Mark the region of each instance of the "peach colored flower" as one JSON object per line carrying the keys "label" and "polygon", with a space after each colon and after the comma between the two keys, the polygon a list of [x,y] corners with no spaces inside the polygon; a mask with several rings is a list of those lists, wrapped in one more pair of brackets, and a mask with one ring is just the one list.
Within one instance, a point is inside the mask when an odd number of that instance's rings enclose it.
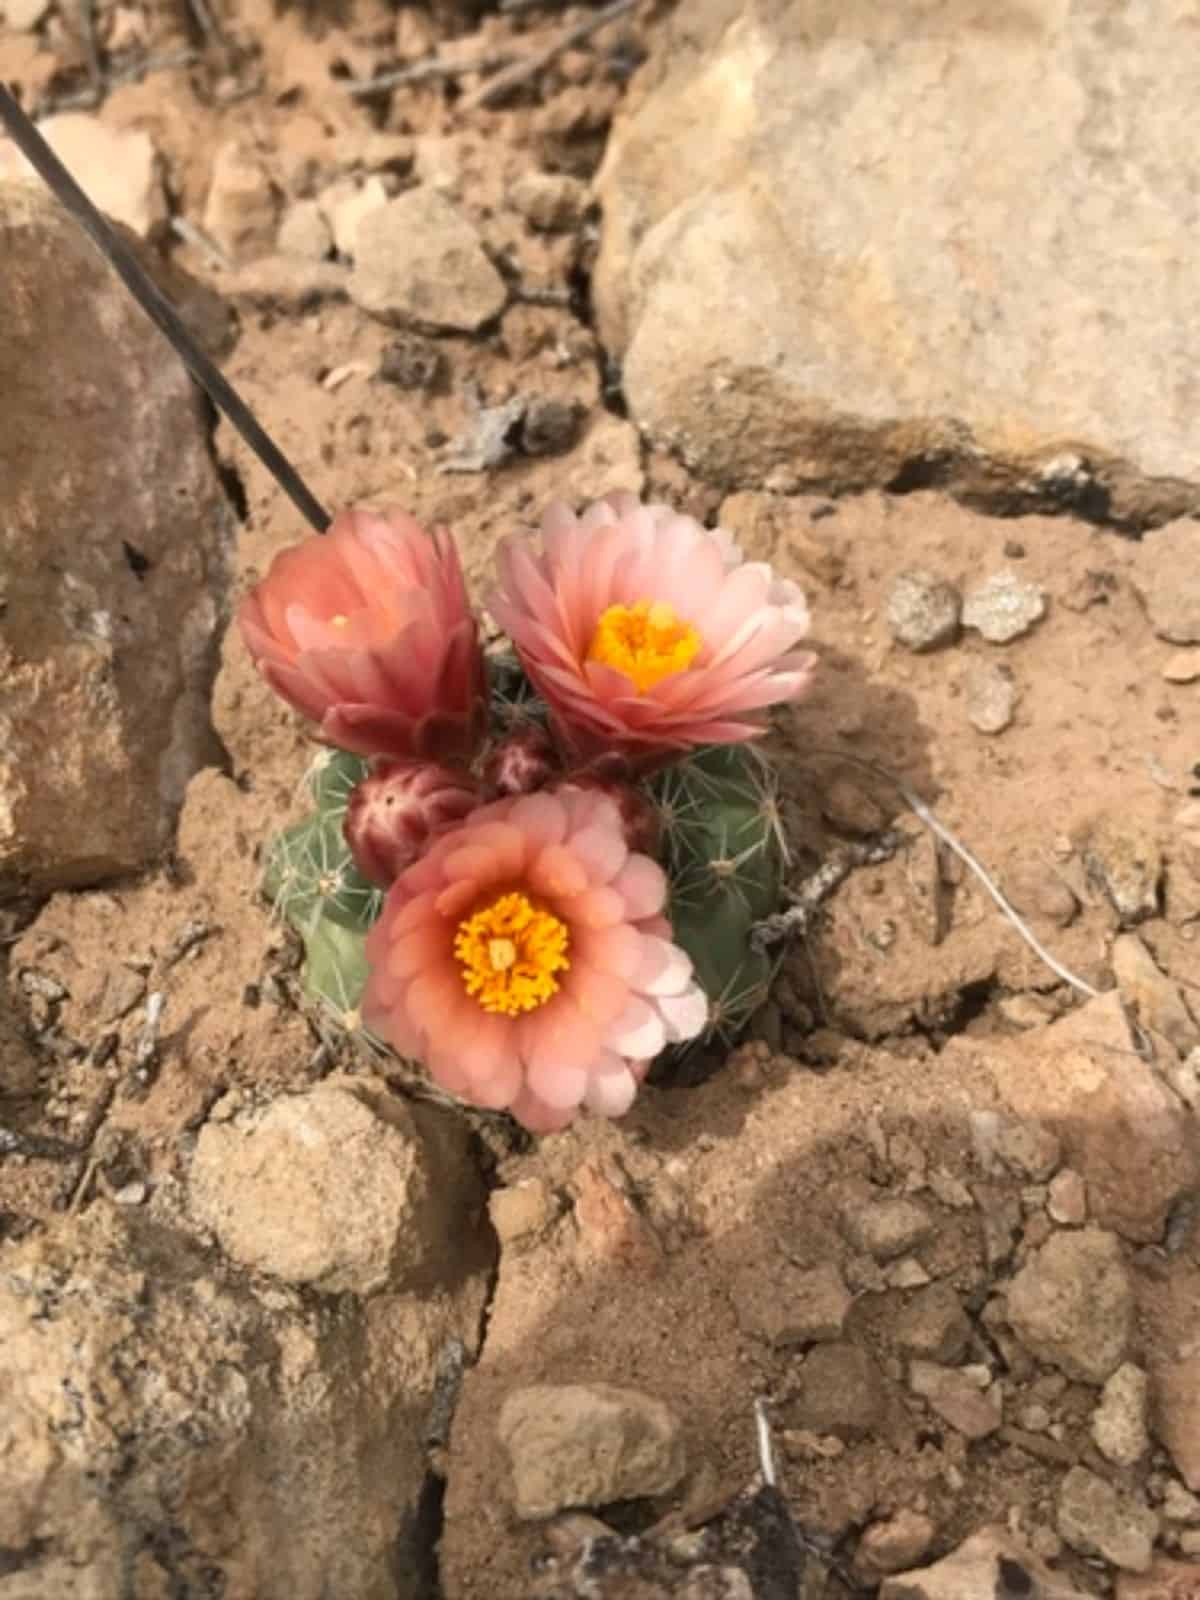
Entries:
{"label": "peach colored flower", "polygon": [[541,551],[522,538],[507,539],[498,553],[499,582],[488,607],[511,638],[530,681],[548,703],[563,738],[585,757],[618,752],[639,767],[698,745],[741,741],[759,734],[767,706],[799,698],[809,686],[816,657],[795,647],[808,631],[809,617],[803,595],[795,583],[777,578],[767,564],[746,561],[725,530],[711,530],[663,505],[643,505],[631,494],[614,493],[577,515],[564,505],[551,506],[543,520]]}
{"label": "peach colored flower", "polygon": [[465,760],[475,753],[486,719],[486,681],[476,622],[470,612],[458,553],[446,529],[427,534],[409,514],[395,508],[381,514],[358,509],[340,512],[328,533],[278,553],[267,574],[242,603],[238,617],[242,636],[263,677],[287,703],[315,722],[326,742],[360,755]]}
{"label": "peach colored flower", "polygon": [[663,911],[668,889],[663,871],[650,857],[628,852],[616,806],[607,796],[569,786],[487,803],[441,837],[395,881],[367,940],[368,980],[363,1005],[367,1025],[403,1055],[424,1062],[438,1085],[476,1106],[507,1110],[533,1132],[555,1131],[571,1121],[581,1106],[610,1117],[626,1112],[650,1061],[669,1042],[693,1037],[704,1027],[708,1007],[686,954],[674,944]]}

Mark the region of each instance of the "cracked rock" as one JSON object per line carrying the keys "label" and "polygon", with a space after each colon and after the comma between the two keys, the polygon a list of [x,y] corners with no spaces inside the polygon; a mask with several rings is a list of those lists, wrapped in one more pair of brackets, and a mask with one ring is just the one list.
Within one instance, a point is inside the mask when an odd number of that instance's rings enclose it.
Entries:
{"label": "cracked rock", "polygon": [[426,1108],[411,1108],[379,1086],[359,1078],[327,1081],[306,1093],[280,1097],[263,1111],[222,1123],[208,1123],[200,1133],[190,1173],[190,1202],[196,1217],[214,1231],[227,1253],[244,1266],[333,1294],[349,1291],[363,1295],[412,1286],[431,1274],[449,1275],[462,1252],[450,1242],[460,1233],[462,1217],[479,1201],[464,1139],[450,1123],[434,1118]]}

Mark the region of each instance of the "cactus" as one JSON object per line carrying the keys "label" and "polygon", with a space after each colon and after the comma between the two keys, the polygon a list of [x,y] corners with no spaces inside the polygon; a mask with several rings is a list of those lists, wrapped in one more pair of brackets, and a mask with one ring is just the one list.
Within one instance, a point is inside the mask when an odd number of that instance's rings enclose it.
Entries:
{"label": "cactus", "polygon": [[753,949],[750,936],[755,923],[779,909],[787,852],[779,818],[774,773],[763,755],[743,746],[712,747],[650,779],[649,788],[660,813],[663,863],[671,884],[670,912],[676,941],[686,950],[713,1005],[707,1038],[731,1039],[765,1000],[777,965],[772,955]]}
{"label": "cactus", "polygon": [[279,834],[270,845],[262,887],[277,912],[298,931],[306,949],[301,981],[307,993],[328,1008],[348,1027],[356,1026],[358,1005],[366,977],[365,934],[382,908],[383,893],[360,874],[354,864],[341,831],[349,795],[368,770],[367,762],[343,752],[332,751],[319,754],[306,778],[316,809],[307,817]]}

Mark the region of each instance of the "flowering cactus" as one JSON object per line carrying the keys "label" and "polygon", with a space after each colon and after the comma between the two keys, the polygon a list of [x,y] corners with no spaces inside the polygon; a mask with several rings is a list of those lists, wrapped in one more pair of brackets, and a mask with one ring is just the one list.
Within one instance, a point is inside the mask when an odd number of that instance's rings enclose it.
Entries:
{"label": "flowering cactus", "polygon": [[728,534],[712,531],[662,505],[642,506],[632,494],[614,494],[577,515],[561,504],[551,507],[543,521],[541,552],[520,539],[510,539],[499,550],[499,583],[488,608],[509,635],[532,683],[541,694],[564,741],[582,756],[620,754],[645,771],[700,746],[744,741],[762,732],[761,714],[772,704],[799,698],[808,688],[816,657],[795,647],[808,631],[808,611],[800,590],[760,563],[747,563]]}
{"label": "flowering cactus", "polygon": [[264,678],[286,702],[317,724],[323,739],[341,749],[364,755],[468,761],[478,748],[486,717],[486,683],[476,621],[469,610],[461,566],[454,543],[443,530],[429,535],[408,514],[394,509],[382,515],[360,510],[340,513],[327,533],[277,554],[265,578],[245,600],[237,617],[244,640]]}
{"label": "flowering cactus", "polygon": [[773,781],[766,760],[748,749],[770,704],[804,694],[814,659],[796,647],[808,624],[800,591],[743,557],[726,534],[617,494],[576,516],[560,508],[546,516],[541,552],[512,541],[503,551],[493,613],[508,629],[517,653],[492,653],[485,716],[483,663],[452,544],[427,538],[408,517],[346,513],[337,520],[328,558],[311,544],[281,558],[243,608],[242,627],[266,677],[343,749],[322,759],[313,781],[314,813],[279,836],[268,859],[267,888],[305,943],[304,986],[349,1026],[363,1020],[381,1042],[423,1064],[437,1085],[479,1108],[506,1110],[533,1132],[562,1129],[582,1110],[617,1117],[629,1108],[654,1057],[707,1035],[732,1036],[765,998],[774,965],[751,941],[755,924],[778,909],[785,859]]}

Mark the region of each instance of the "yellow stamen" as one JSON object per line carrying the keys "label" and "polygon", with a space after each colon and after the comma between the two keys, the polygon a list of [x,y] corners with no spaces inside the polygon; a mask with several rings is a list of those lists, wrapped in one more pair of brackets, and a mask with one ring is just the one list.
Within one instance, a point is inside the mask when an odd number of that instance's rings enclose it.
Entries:
{"label": "yellow stamen", "polygon": [[569,930],[556,916],[535,906],[522,892],[507,892],[460,922],[453,945],[466,989],[485,1011],[513,1016],[539,1008],[559,990],[556,974],[569,968]]}
{"label": "yellow stamen", "polygon": [[335,614],[330,619],[330,625],[339,629],[345,628],[348,624],[349,619],[347,615],[343,614]]}
{"label": "yellow stamen", "polygon": [[630,679],[639,693],[643,693],[667,677],[689,668],[702,647],[701,635],[690,623],[678,617],[670,605],[660,601],[640,600],[632,606],[612,605],[601,614],[588,651],[588,659],[610,666]]}

